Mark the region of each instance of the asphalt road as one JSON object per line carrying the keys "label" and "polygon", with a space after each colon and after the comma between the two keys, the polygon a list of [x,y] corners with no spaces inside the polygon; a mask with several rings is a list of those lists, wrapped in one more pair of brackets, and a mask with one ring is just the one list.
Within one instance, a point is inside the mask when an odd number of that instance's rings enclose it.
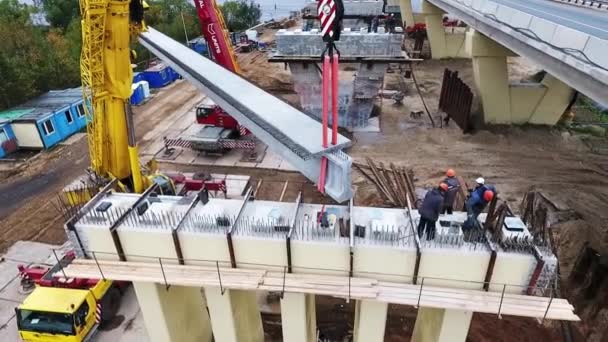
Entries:
{"label": "asphalt road", "polygon": [[510,7],[567,27],[584,32],[602,39],[608,40],[608,11],[591,9],[565,4],[549,0],[491,0],[497,3]]}

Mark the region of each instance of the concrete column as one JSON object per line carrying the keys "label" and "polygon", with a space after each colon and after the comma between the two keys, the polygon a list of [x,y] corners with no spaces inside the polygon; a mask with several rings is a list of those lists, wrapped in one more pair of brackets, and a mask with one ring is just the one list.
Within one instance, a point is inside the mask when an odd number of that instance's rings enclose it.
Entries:
{"label": "concrete column", "polygon": [[472,60],[475,83],[480,96],[483,108],[485,122],[494,124],[507,123],[511,123],[511,114],[509,93],[508,70],[506,56],[500,57],[473,57]]}
{"label": "concrete column", "polygon": [[506,57],[514,54],[509,50],[474,30],[469,30],[466,35],[466,51],[471,56],[472,60],[475,83],[482,103],[485,122],[495,124],[512,122],[511,113],[511,107],[507,60]]}
{"label": "concrete column", "polygon": [[404,26],[404,28],[408,26],[414,26],[415,22],[411,1],[412,0],[400,0],[400,8],[402,20],[404,21],[406,26]]}
{"label": "concrete column", "polygon": [[[438,59],[445,58],[449,57],[446,50],[446,35],[444,29],[442,19],[444,14],[440,13],[438,14],[433,14],[425,15],[425,21],[427,30],[427,34],[431,50],[431,54],[433,59]],[[427,1],[423,1],[423,8],[424,4],[428,3]]]}
{"label": "concrete column", "polygon": [[449,309],[419,308],[412,338],[412,342],[465,342],[467,337],[469,328],[473,313],[468,311]]}
{"label": "concrete column", "polygon": [[226,290],[222,296],[220,288],[212,287],[206,287],[205,292],[215,341],[228,342],[264,342],[264,335],[261,318],[256,299],[255,292],[251,291],[237,290]]}
{"label": "concrete column", "polygon": [[199,288],[192,287],[172,286],[167,290],[164,285],[151,283],[135,282],[133,286],[142,312],[149,338],[153,342],[212,342],[212,333],[211,326],[204,296]]}
{"label": "concrete column", "polygon": [[285,293],[284,297],[281,301],[281,320],[283,335],[283,341],[304,342],[316,342],[316,319],[315,296],[297,293]]}
{"label": "concrete column", "polygon": [[354,337],[354,342],[380,342],[384,341],[384,337],[388,307],[388,303],[376,301],[361,300],[356,302],[355,314]]}
{"label": "concrete column", "polygon": [[574,94],[574,90],[563,82],[551,75],[547,73],[544,77],[541,83],[547,90],[530,118],[529,123],[534,124],[553,125],[557,123],[570,103]]}

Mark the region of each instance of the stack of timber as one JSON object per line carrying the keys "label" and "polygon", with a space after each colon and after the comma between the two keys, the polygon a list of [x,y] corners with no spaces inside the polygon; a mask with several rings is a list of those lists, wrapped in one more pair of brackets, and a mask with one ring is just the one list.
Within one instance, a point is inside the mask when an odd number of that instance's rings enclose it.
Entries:
{"label": "stack of timber", "polygon": [[379,193],[387,205],[395,207],[405,208],[408,204],[408,199],[410,203],[416,203],[415,187],[413,181],[413,171],[404,167],[395,166],[392,162],[386,168],[382,162],[377,163],[366,157],[367,164],[359,163],[354,163],[355,167],[370,181],[375,185]]}
{"label": "stack of timber", "polygon": [[100,278],[102,273],[105,278],[116,280],[139,282],[150,282],[168,285],[203,287],[221,287],[225,289],[256,290],[279,292],[317,294],[342,298],[376,300],[382,302],[425,307],[455,309],[486,313],[552,319],[578,321],[578,317],[574,312],[574,308],[565,299],[542,297],[514,294],[476,290],[380,281],[376,279],[343,275],[300,273],[295,274],[261,269],[250,269],[232,268],[216,265],[201,266],[183,265],[166,262],[161,263],[129,262],[75,259],[70,265],[53,275],[59,277],[77,277]]}

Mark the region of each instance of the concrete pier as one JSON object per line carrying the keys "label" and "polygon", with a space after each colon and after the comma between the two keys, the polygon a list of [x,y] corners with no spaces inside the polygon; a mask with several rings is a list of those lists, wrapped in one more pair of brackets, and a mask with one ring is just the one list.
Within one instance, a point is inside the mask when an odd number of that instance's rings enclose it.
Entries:
{"label": "concrete pier", "polygon": [[388,304],[374,301],[362,300],[356,303],[355,313],[354,336],[354,342],[380,342],[384,341],[384,337],[386,324],[386,320],[388,309]]}
{"label": "concrete pier", "polygon": [[316,320],[315,295],[310,294],[290,293],[285,293],[281,301],[281,323],[284,341],[303,342],[316,342]]}
{"label": "concrete pier", "polygon": [[556,124],[568,106],[572,98],[574,90],[550,74],[545,74],[541,82],[509,83],[507,56],[515,56],[514,53],[478,32],[470,29],[466,35],[466,52],[472,58],[474,77],[483,108],[485,122],[495,124],[523,124],[528,123],[535,124],[552,125]]}
{"label": "concrete pier", "polygon": [[[222,295],[222,289],[215,287],[207,287],[205,291],[209,313],[214,334],[215,341],[230,342],[264,342],[264,335],[260,313],[257,305],[255,293],[250,291],[232,290],[226,290]],[[173,341],[181,341],[179,340],[170,340]]]}
{"label": "concrete pier", "polygon": [[178,286],[172,286],[167,289],[164,285],[141,282],[134,282],[133,284],[146,326],[150,340],[154,342],[178,341],[183,342],[209,342],[213,340],[210,320],[206,308],[207,303],[199,288]]}
{"label": "concrete pier", "polygon": [[443,24],[443,17],[445,12],[431,3],[425,0],[422,0],[422,15],[424,16],[427,30],[428,39],[431,49],[431,54],[433,59],[452,58],[467,58],[468,56],[464,48],[465,42],[465,35],[461,33],[446,34]]}
{"label": "concrete pier", "polygon": [[419,308],[418,314],[413,333],[412,342],[462,342],[466,341],[471,320],[473,313],[469,311],[450,309]]}

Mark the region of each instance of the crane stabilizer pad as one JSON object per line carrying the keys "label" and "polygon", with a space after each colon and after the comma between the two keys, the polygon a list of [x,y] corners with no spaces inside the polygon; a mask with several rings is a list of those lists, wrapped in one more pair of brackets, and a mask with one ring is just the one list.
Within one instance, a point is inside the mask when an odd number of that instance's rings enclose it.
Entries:
{"label": "crane stabilizer pad", "polygon": [[286,148],[304,160],[325,155],[336,150],[341,150],[351,145],[351,141],[342,135],[338,135],[337,144],[326,148],[322,147],[322,124],[284,101],[265,91],[238,75],[231,72],[187,47],[154,29],[149,26],[148,31],[140,34],[140,42],[158,57],[176,70],[184,77],[192,82],[221,107],[272,149]]}

